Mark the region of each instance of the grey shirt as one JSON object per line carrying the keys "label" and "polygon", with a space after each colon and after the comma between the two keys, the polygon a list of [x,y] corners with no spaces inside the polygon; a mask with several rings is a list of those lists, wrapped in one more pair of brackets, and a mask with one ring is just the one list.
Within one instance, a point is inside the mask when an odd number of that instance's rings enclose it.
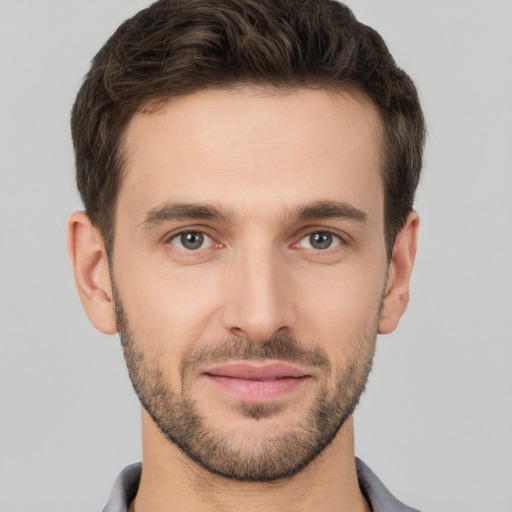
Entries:
{"label": "grey shirt", "polygon": [[[408,507],[394,497],[386,488],[373,472],[360,460],[356,458],[356,465],[359,485],[363,494],[370,505],[373,512],[419,512],[418,510]],[[125,468],[120,474],[116,480],[109,500],[102,512],[128,512],[129,506],[136,494],[138,489],[142,467],[142,463],[136,463]]]}

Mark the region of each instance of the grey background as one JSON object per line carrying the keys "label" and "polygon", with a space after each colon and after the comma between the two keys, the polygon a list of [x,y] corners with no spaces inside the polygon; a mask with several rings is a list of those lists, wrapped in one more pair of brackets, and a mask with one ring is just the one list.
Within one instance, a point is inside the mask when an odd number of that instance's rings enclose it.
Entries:
{"label": "grey background", "polygon": [[[512,236],[512,2],[508,0],[464,1],[414,0],[355,0],[348,2],[359,18],[381,32],[400,65],[413,76],[419,89],[430,129],[424,175],[416,202],[423,222],[409,310],[395,334],[380,338],[374,372],[356,417],[357,452],[401,500],[429,512],[479,512],[512,511],[512,333],[511,265]],[[80,512],[101,510],[118,470],[141,457],[138,405],[128,381],[117,337],[102,336],[89,325],[77,297],[65,247],[65,225],[68,214],[81,206],[73,182],[73,160],[68,125],[69,109],[91,58],[121,21],[149,3],[141,0],[0,0],[0,212],[1,216],[0,287],[0,508],[1,512],[47,511]]]}

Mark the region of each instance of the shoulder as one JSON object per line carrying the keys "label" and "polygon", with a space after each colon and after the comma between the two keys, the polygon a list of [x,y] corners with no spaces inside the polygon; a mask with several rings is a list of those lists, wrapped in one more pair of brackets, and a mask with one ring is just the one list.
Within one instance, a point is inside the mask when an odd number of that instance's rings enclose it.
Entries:
{"label": "shoulder", "polygon": [[128,512],[130,504],[137,492],[140,480],[142,469],[142,463],[136,463],[128,466],[121,471],[114,484],[109,500],[103,510],[103,512]]}
{"label": "shoulder", "polygon": [[393,496],[390,492],[366,464],[356,457],[356,465],[359,484],[362,492],[372,508],[372,512],[419,512],[418,510],[407,506]]}

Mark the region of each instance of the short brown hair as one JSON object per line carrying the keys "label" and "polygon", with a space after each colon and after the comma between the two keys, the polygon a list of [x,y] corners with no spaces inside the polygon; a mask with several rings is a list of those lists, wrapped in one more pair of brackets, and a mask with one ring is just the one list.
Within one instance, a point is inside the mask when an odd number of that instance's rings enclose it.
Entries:
{"label": "short brown hair", "polygon": [[123,135],[133,115],[150,104],[211,87],[228,88],[243,84],[250,84],[283,88],[314,87],[332,90],[355,89],[365,94],[378,108],[383,123],[385,138],[383,179],[385,195],[385,236],[389,256],[395,239],[412,207],[421,169],[425,127],[417,92],[410,77],[397,66],[380,35],[369,27],[357,21],[350,9],[336,0],[159,0],[122,24],[95,57],[73,105],[71,124],[76,161],[77,185],[88,216],[101,232],[108,252],[113,248],[116,198],[122,181],[123,163]]}

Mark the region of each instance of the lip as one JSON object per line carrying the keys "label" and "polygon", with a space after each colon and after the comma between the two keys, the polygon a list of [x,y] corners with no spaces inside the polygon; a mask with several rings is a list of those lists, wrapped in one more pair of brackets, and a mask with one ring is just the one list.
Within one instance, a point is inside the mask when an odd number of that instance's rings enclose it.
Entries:
{"label": "lip", "polygon": [[208,369],[203,374],[218,387],[242,400],[258,402],[281,398],[295,390],[309,380],[311,376],[308,372],[294,366],[284,363],[274,363],[259,365],[251,363],[240,362],[227,364]]}

